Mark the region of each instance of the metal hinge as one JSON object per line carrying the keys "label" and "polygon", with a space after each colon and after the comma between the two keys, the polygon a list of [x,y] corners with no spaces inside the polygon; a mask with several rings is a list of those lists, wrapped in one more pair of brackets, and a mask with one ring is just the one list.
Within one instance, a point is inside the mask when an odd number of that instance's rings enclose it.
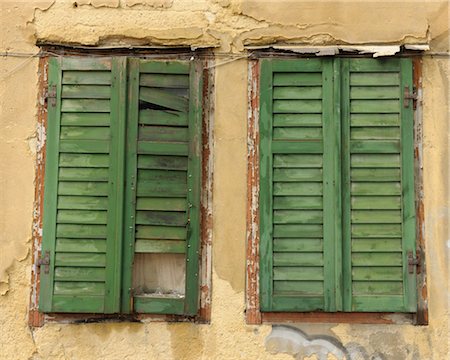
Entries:
{"label": "metal hinge", "polygon": [[56,98],[57,96],[56,85],[50,85],[45,95],[46,100],[49,106],[55,107],[56,105]]}
{"label": "metal hinge", "polygon": [[410,274],[414,274],[414,267],[417,267],[417,269],[416,273],[419,273],[420,261],[420,254],[421,253],[417,252],[415,257],[412,250],[411,250],[407,252],[408,260],[408,273]]}
{"label": "metal hinge", "polygon": [[413,109],[416,109],[417,93],[414,88],[411,94],[408,86],[405,86],[404,89],[404,96],[403,98],[404,102],[403,104],[404,108],[408,108],[410,103],[410,100],[413,100]]}
{"label": "metal hinge", "polygon": [[41,267],[44,265],[44,273],[47,274],[49,273],[50,257],[50,253],[49,251],[45,251],[45,252],[38,260],[37,264]]}

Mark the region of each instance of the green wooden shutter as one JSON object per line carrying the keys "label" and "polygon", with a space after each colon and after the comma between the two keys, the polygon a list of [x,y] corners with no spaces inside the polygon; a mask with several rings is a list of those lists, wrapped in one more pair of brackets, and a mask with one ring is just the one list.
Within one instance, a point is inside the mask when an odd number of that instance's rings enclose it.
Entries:
{"label": "green wooden shutter", "polygon": [[[131,311],[153,313],[195,315],[198,309],[198,286],[199,233],[201,146],[201,68],[192,63],[172,61],[166,62],[131,59],[129,65],[130,84],[129,89],[128,139],[127,154],[126,239],[125,260],[126,268],[124,281],[123,312]],[[130,290],[133,286],[133,264],[139,256],[146,261],[155,260],[164,254],[178,254],[185,266],[185,285],[184,294],[134,286],[131,296],[134,301],[130,304]],[[175,263],[168,271],[174,272],[180,269]],[[143,254],[154,254],[152,257],[142,257]]]}
{"label": "green wooden shutter", "polygon": [[337,59],[331,60],[304,59],[300,60],[265,60],[261,61],[260,156],[260,295],[262,311],[323,311],[416,312],[416,287],[414,271],[409,272],[408,255],[415,255],[414,164],[413,160],[413,117],[412,104],[404,103],[404,88],[412,89],[412,65],[410,59]]}
{"label": "green wooden shutter", "polygon": [[339,125],[335,119],[333,104],[333,64],[331,60],[307,59],[294,61],[272,60],[261,60],[260,167],[260,295],[262,311],[306,311],[321,310],[334,311],[339,304],[336,300],[336,279],[341,272],[336,267],[336,248],[339,237],[339,219],[336,207],[338,183],[336,176],[339,153],[338,142]]}
{"label": "green wooden shutter", "polygon": [[344,257],[345,311],[416,311],[416,297],[415,274],[408,273],[407,251],[415,252],[415,246],[414,168],[413,157],[413,122],[412,103],[405,108],[403,102],[403,93],[406,86],[412,92],[412,65],[410,59],[390,59],[386,60],[366,59],[343,60],[342,102],[343,106],[343,150],[344,228]]}
{"label": "green wooden shutter", "polygon": [[123,165],[123,155],[124,117],[119,105],[124,99],[125,83],[123,61],[109,58],[85,59],[69,57],[49,59],[49,91],[44,201],[42,258],[50,264],[41,265],[39,310],[47,312],[72,312],[113,313],[119,311],[120,268],[121,204]]}

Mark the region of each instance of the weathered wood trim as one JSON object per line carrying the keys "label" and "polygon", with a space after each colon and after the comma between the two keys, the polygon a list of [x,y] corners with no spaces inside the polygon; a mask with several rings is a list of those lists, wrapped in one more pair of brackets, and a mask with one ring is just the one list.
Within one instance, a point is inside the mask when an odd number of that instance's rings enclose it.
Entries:
{"label": "weathered wood trim", "polygon": [[428,325],[428,298],[426,269],[425,258],[425,224],[424,219],[425,219],[423,198],[424,194],[423,183],[423,153],[422,149],[423,139],[422,87],[422,58],[416,56],[413,60],[413,84],[418,96],[415,106],[414,117],[414,165],[416,212],[416,250],[421,259],[421,263],[417,272],[417,297],[418,301],[415,322],[418,325]]}
{"label": "weathered wood trim", "polygon": [[377,313],[349,312],[325,313],[320,312],[304,313],[276,312],[259,312],[259,206],[258,202],[259,184],[259,131],[258,127],[259,115],[259,72],[258,60],[249,60],[248,99],[248,163],[247,186],[247,235],[246,298],[246,324],[277,323],[281,322],[316,323],[348,323],[371,324],[406,324],[428,325],[428,300],[425,261],[425,244],[423,190],[422,117],[422,59],[418,56],[411,56],[413,60],[413,82],[418,94],[418,98],[414,113],[414,152],[416,211],[417,251],[421,259],[421,264],[418,269],[417,280],[418,302],[418,309],[416,314],[406,313]]}
{"label": "weathered wood trim", "polygon": [[38,311],[38,302],[40,291],[40,277],[39,268],[37,264],[41,254],[42,234],[42,219],[44,196],[45,157],[45,139],[47,123],[47,113],[46,94],[48,86],[48,57],[40,57],[38,67],[38,84],[37,107],[37,128],[36,133],[37,141],[35,185],[33,218],[32,229],[32,240],[31,259],[32,263],[31,272],[31,282],[30,301],[28,321],[29,326],[36,327],[41,327],[44,323],[44,315]]}
{"label": "weathered wood trim", "polygon": [[200,203],[201,203],[200,222],[200,252],[201,256],[200,261],[200,308],[197,321],[201,323],[210,323],[211,319],[212,277],[212,265],[213,207],[213,168],[214,160],[212,155],[213,151],[214,101],[214,81],[215,75],[213,66],[214,60],[207,60],[202,62],[203,68],[203,109],[202,132],[202,160],[201,179],[202,187]]}
{"label": "weathered wood trim", "polygon": [[259,189],[259,96],[259,62],[256,60],[249,61],[248,82],[249,97],[248,98],[249,105],[248,114],[248,145],[247,154],[248,158],[247,171],[247,235],[246,258],[246,319],[248,324],[261,324],[262,320],[260,311],[259,294]]}
{"label": "weathered wood trim", "polygon": [[262,321],[269,323],[290,322],[307,323],[346,323],[369,324],[389,324],[412,323],[413,318],[413,314],[381,313],[363,313],[359,312],[347,313],[343,312],[331,313],[320,313],[316,312],[308,313],[279,313],[281,312],[262,313]]}

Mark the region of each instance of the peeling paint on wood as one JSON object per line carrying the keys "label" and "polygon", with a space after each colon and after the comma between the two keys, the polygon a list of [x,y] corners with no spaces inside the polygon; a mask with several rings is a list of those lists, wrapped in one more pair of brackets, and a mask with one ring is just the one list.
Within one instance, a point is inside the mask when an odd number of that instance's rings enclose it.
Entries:
{"label": "peeling paint on wood", "polygon": [[260,311],[259,300],[259,128],[258,124],[259,118],[259,62],[253,59],[249,64],[248,90],[249,96],[248,123],[248,154],[247,183],[247,262],[246,266],[247,270],[246,293],[246,318],[248,324],[260,324],[262,320]]}
{"label": "peeling paint on wood", "polygon": [[416,316],[416,323],[419,325],[428,325],[428,306],[427,277],[425,259],[425,219],[423,198],[424,194],[423,183],[423,154],[422,147],[423,141],[422,106],[422,60],[416,57],[413,61],[413,79],[414,87],[417,93],[416,108],[414,114],[414,144],[415,176],[416,212],[416,219],[417,223],[416,227],[417,253],[420,257],[421,263],[417,269],[418,271],[417,275],[418,309]]}
{"label": "peeling paint on wood", "polygon": [[201,252],[200,273],[200,309],[198,319],[202,323],[209,323],[211,320],[212,262],[212,239],[213,217],[212,211],[213,207],[213,158],[212,154],[213,146],[214,106],[213,102],[214,96],[214,71],[212,67],[213,61],[204,61],[203,80],[203,100],[204,104],[202,128],[202,164],[203,162],[202,175],[201,210],[201,241],[200,248]]}
{"label": "peeling paint on wood", "polygon": [[47,109],[45,95],[47,90],[48,82],[47,71],[48,73],[48,58],[44,57],[39,60],[39,67],[38,71],[39,77],[39,83],[37,107],[37,139],[36,162],[35,189],[35,194],[33,214],[32,235],[32,260],[31,283],[30,300],[29,317],[28,322],[31,327],[39,327],[43,325],[44,321],[44,315],[38,312],[38,304],[40,281],[40,277],[39,268],[36,261],[41,257],[42,229],[43,197],[44,193],[45,157],[45,138],[47,122]]}

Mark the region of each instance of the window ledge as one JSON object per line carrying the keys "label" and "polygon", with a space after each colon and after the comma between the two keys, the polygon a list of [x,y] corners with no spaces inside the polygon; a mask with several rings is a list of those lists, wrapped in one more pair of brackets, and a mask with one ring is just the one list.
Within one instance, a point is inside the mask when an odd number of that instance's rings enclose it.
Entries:
{"label": "window ledge", "polygon": [[401,325],[405,324],[416,325],[415,314],[409,313],[370,313],[356,312],[350,313],[346,312],[328,313],[317,312],[305,313],[273,312],[261,313],[261,323],[301,323],[305,322],[310,323],[337,323],[360,324],[392,324]]}

